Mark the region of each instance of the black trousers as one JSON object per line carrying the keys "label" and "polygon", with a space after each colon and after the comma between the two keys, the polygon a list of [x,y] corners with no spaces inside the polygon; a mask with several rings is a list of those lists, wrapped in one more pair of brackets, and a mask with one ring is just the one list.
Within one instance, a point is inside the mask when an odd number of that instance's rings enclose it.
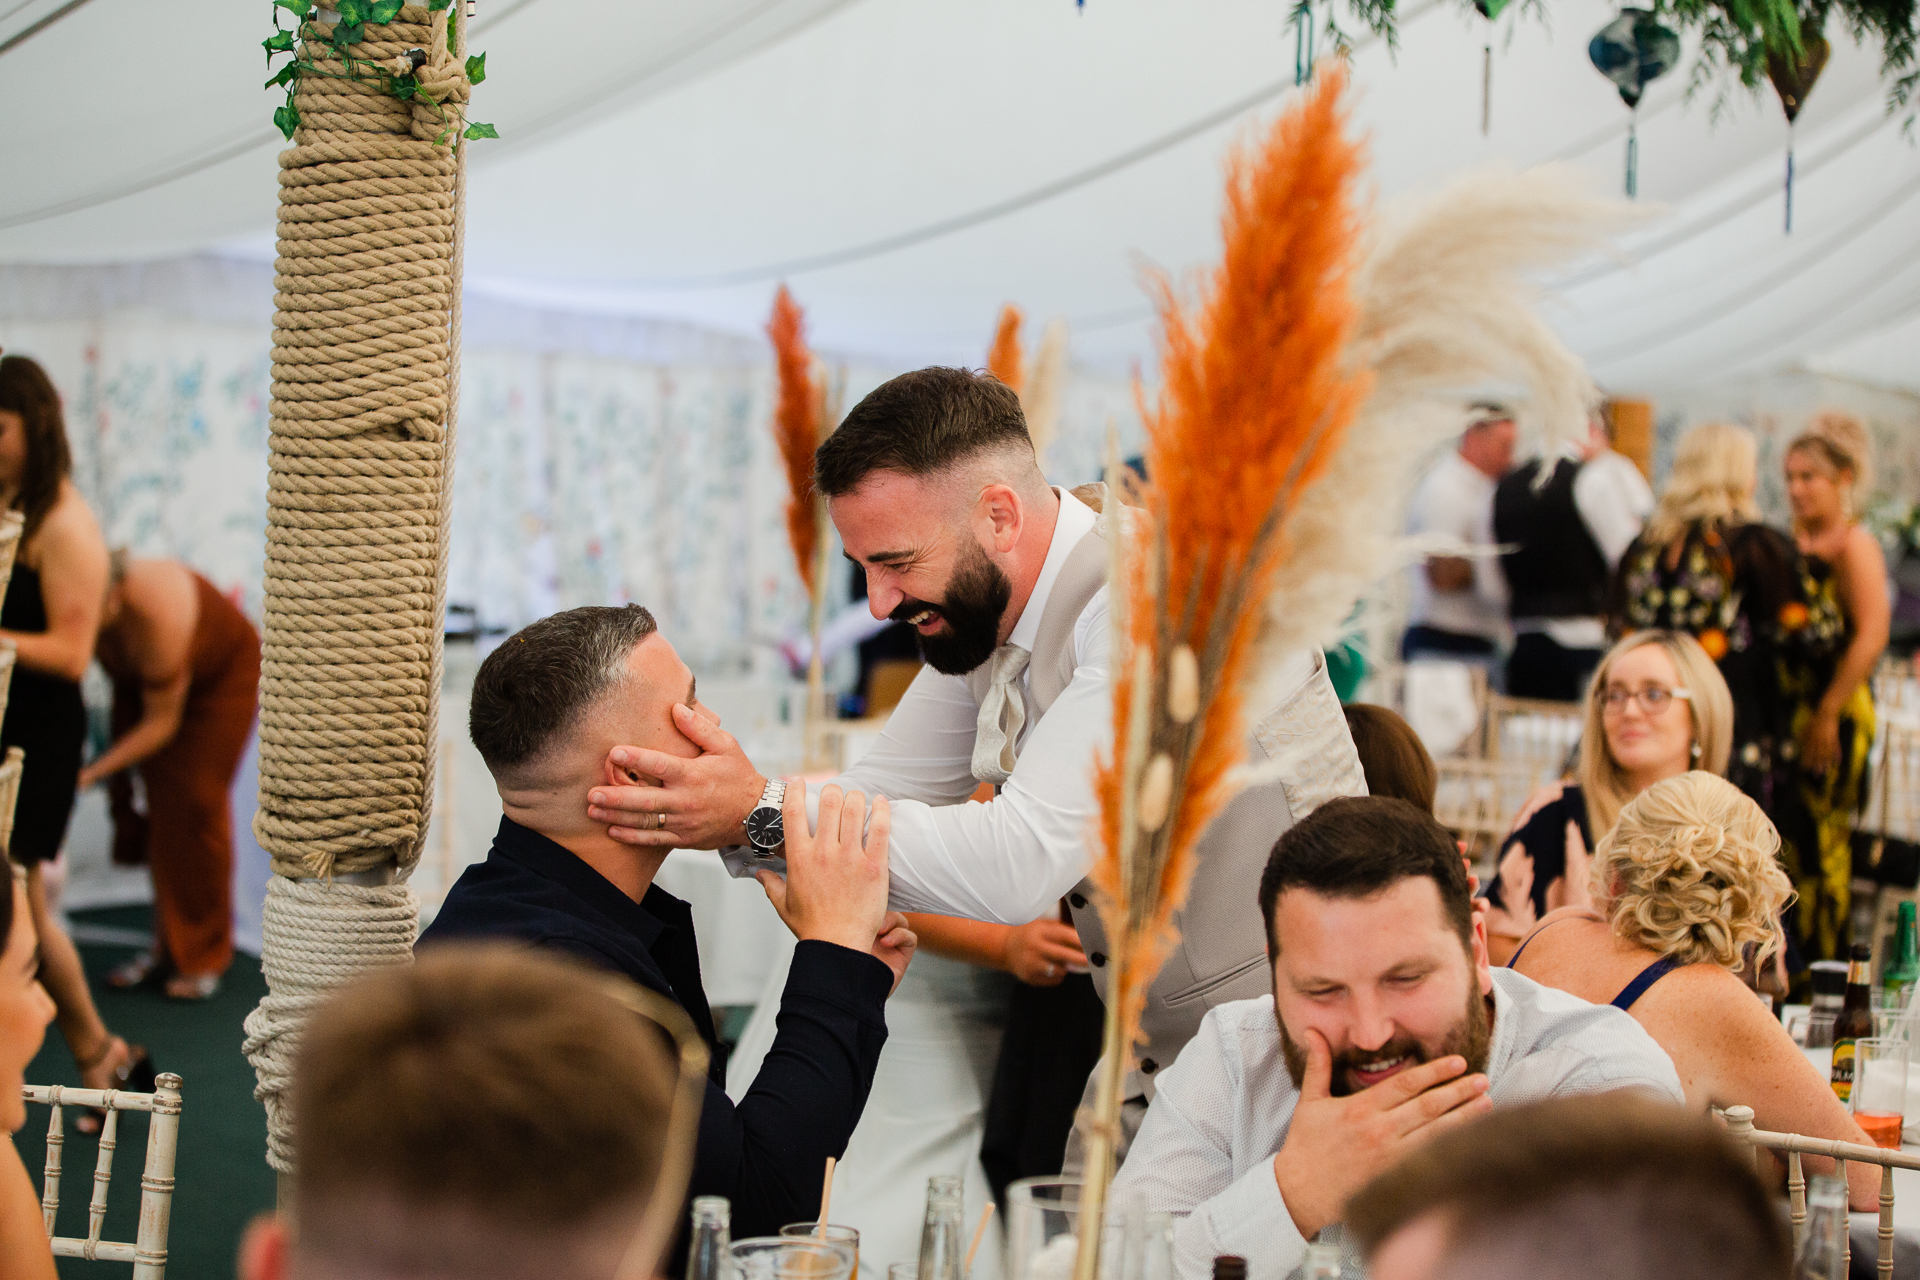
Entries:
{"label": "black trousers", "polygon": [[1078,1107],[1088,1079],[1099,1058],[1105,1011],[1088,974],[1068,974],[1058,986],[1050,987],[1016,986],[1012,994],[1001,1048],[987,1104],[980,1160],[997,1201],[1004,1205],[1006,1186],[1020,1178],[1059,1175]]}
{"label": "black trousers", "polygon": [[1584,696],[1587,683],[1604,653],[1602,649],[1564,648],[1545,633],[1519,634],[1507,662],[1506,693],[1514,697],[1562,701],[1578,701]]}

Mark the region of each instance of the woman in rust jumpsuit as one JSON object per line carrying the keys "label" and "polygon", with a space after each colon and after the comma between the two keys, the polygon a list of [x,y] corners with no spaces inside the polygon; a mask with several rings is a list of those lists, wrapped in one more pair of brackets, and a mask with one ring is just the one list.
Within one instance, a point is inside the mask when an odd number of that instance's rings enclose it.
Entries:
{"label": "woman in rust jumpsuit", "polygon": [[114,681],[114,743],[81,773],[83,786],[138,766],[147,801],[144,819],[131,804],[131,778],[115,787],[116,854],[143,844],[155,893],[155,947],[108,978],[123,987],[163,976],[167,995],[184,1000],[212,995],[232,956],[231,891],[233,860],[229,794],[255,717],[260,664],[260,638],[244,614],[204,577],[174,560],[133,560],[117,551],[96,656]]}

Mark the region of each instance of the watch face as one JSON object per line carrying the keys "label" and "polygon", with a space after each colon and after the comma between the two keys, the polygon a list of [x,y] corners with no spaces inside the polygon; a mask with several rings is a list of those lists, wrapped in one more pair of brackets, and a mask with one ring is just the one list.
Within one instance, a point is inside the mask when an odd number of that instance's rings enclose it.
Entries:
{"label": "watch face", "polygon": [[783,841],[783,817],[781,809],[771,806],[762,806],[751,811],[746,821],[746,831],[750,843],[757,849],[770,849],[778,847]]}

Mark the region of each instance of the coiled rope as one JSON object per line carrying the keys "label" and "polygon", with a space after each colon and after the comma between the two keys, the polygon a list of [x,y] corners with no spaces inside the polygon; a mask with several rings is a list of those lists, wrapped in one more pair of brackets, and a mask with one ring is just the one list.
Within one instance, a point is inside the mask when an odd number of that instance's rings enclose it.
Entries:
{"label": "coiled rope", "polygon": [[284,1173],[293,1169],[293,1136],[285,1096],[300,1027],[325,994],[365,968],[410,961],[418,904],[403,882],[423,847],[430,811],[436,744],[457,357],[464,108],[470,89],[459,52],[448,48],[449,11],[409,5],[387,26],[369,24],[349,57],[401,68],[415,48],[426,54],[414,101],[396,100],[379,83],[353,79],[325,41],[332,32],[322,24],[301,55],[317,66],[295,85],[300,124],[280,162],[262,678],[260,690],[260,794],[254,830],[273,863],[262,929],[268,995],[246,1020],[246,1047],[269,1119],[269,1164]]}

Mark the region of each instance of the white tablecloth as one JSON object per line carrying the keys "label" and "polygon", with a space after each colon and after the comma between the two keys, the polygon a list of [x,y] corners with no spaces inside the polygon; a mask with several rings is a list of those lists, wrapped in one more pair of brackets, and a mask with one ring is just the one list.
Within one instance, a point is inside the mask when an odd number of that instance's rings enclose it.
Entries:
{"label": "white tablecloth", "polygon": [[758,1004],[771,973],[777,968],[783,974],[794,941],[756,881],[730,878],[716,852],[677,850],[668,856],[653,883],[690,904],[696,932],[703,984],[711,1006]]}

